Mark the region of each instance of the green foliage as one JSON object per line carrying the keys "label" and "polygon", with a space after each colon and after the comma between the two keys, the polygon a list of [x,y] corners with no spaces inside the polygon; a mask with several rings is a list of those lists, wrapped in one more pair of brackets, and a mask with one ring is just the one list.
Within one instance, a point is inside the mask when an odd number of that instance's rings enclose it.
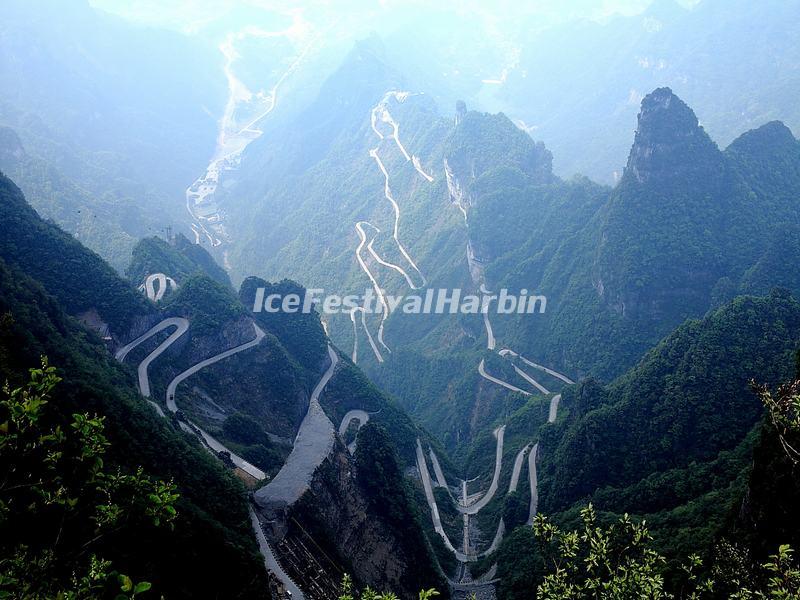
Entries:
{"label": "green foliage", "polygon": [[409,567],[403,576],[404,589],[415,589],[425,582],[434,581],[438,578],[432,566],[434,562],[431,550],[423,534],[419,516],[413,508],[412,498],[389,435],[382,426],[369,422],[361,428],[358,435],[355,455],[357,482],[367,500],[370,514],[378,515],[389,527],[399,542],[398,553],[409,558]]}
{"label": "green foliage", "polygon": [[19,189],[8,179],[0,174],[0,257],[10,265],[16,266],[39,281],[61,304],[68,313],[75,316],[95,308],[102,320],[109,324],[112,332],[124,334],[136,319],[151,310],[142,296],[123,280],[98,256],[53,224],[42,221],[33,209],[27,205]]}
{"label": "green foliage", "polygon": [[607,530],[597,526],[595,510],[590,505],[581,512],[584,530],[564,532],[541,515],[537,515],[534,525],[534,530],[541,543],[541,550],[544,555],[552,554],[552,572],[546,575],[537,592],[537,599],[542,600],[637,598],[661,599],[669,597],[664,590],[664,580],[660,572],[664,559],[649,547],[651,539],[644,523],[635,523],[627,515]]}
{"label": "green foliage", "polygon": [[12,389],[6,382],[0,400],[0,510],[0,597],[37,597],[88,598],[99,597],[103,589],[116,582],[123,598],[131,598],[151,588],[148,582],[134,583],[130,577],[110,571],[111,563],[96,557],[104,538],[124,529],[130,531],[144,525],[173,527],[177,514],[175,503],[179,498],[174,483],[154,480],[146,476],[141,468],[132,473],[108,469],[102,461],[109,444],[104,434],[104,418],[76,413],[66,429],[60,423],[48,424],[47,406],[52,400],[54,389],[60,380],[55,369],[43,358],[41,368],[30,369],[30,379],[25,385]]}
{"label": "green foliage", "polygon": [[246,414],[237,412],[225,418],[222,425],[222,432],[225,440],[233,442],[232,448],[240,453],[246,460],[268,472],[282,465],[282,456],[277,452],[264,429],[257,420]]}
{"label": "green foliage", "polygon": [[[580,398],[581,411],[569,423],[545,430],[544,451],[552,457],[542,465],[540,476],[543,488],[543,505],[553,513],[604,486],[624,487],[657,472],[711,460],[722,451],[735,448],[759,420],[762,413],[761,404],[750,389],[749,380],[755,377],[773,384],[787,379],[791,372],[794,350],[800,342],[800,305],[791,298],[774,295],[767,298],[740,298],[698,321],[689,321],[643,357],[639,364],[602,391],[584,389]],[[564,394],[563,404],[570,407],[577,392],[571,389]]]}
{"label": "green foliage", "polygon": [[[368,587],[359,593],[354,591],[351,577],[345,573],[342,580],[338,600],[398,600],[398,598],[393,592],[386,592],[378,593]],[[440,594],[436,589],[426,589],[419,592],[418,600],[430,600]]]}
{"label": "green foliage", "polygon": [[225,418],[223,425],[223,431],[226,436],[236,442],[244,444],[261,444],[268,447],[272,444],[260,423],[251,417],[242,413],[235,413]]}
{"label": "green foliage", "polygon": [[754,382],[753,385],[761,400],[768,412],[769,417],[784,450],[793,463],[800,461],[800,451],[795,440],[800,432],[800,380],[794,380],[780,386],[774,394],[765,385],[757,386]]}
{"label": "green foliage", "polygon": [[193,275],[184,281],[175,294],[171,295],[166,302],[165,309],[166,313],[183,316],[192,322],[192,335],[207,335],[217,333],[224,324],[246,313],[244,308],[230,289],[204,275]]}
{"label": "green foliage", "polygon": [[[124,488],[133,484],[139,466],[159,481],[173,481],[180,496],[174,504],[181,517],[172,521],[174,528],[152,526],[152,518],[160,515],[157,510],[138,527],[131,524],[101,539],[97,554],[136,581],[151,581],[155,594],[170,597],[197,597],[206,594],[264,598],[267,593],[266,575],[250,527],[244,488],[196,443],[175,431],[143,401],[131,383],[134,379],[125,367],[119,365],[99,341],[63,312],[59,303],[31,278],[0,260],[0,371],[12,390],[25,384],[20,375],[43,354],[60,366],[59,399],[48,404],[47,426],[57,426],[72,436],[72,414],[103,415],[104,435],[110,443],[103,456],[104,472],[133,478],[120,481]],[[225,577],[196,578],[197,571],[226,573]],[[33,525],[21,532],[24,539],[38,530]],[[163,490],[151,490],[164,501]]]}
{"label": "green foliage", "polygon": [[537,600],[602,599],[698,600],[702,598],[726,598],[730,600],[797,600],[800,596],[800,572],[792,558],[792,549],[784,544],[762,564],[753,569],[740,549],[724,541],[720,543],[712,577],[699,575],[704,562],[695,554],[687,556],[682,567],[683,582],[678,591],[672,591],[667,588],[663,574],[665,560],[652,546],[652,539],[645,522],[635,522],[627,514],[608,527],[599,526],[596,514],[591,504],[580,511],[583,527],[580,531],[564,531],[539,514],[534,523],[534,531],[540,543],[540,550],[549,560],[549,571],[537,589]]}
{"label": "green foliage", "polygon": [[203,247],[192,243],[182,234],[178,233],[169,242],[157,237],[152,237],[141,239],[133,249],[130,263],[126,270],[126,275],[135,286],[142,283],[147,275],[160,272],[175,279],[179,283],[193,275],[204,274],[227,288],[231,288],[231,282],[226,272],[215,262],[213,258]]}
{"label": "green foliage", "polygon": [[[303,367],[315,372],[327,355],[327,339],[318,314],[315,310],[305,314],[300,310],[294,313],[281,311],[272,313],[262,310],[252,315],[265,330],[274,334]],[[269,283],[256,277],[249,277],[242,284],[239,294],[242,304],[249,310],[254,309],[254,301],[257,288],[265,287],[264,298],[276,293],[282,298],[291,294],[298,295],[302,304],[305,297],[305,288],[291,280],[284,280],[278,283]]]}

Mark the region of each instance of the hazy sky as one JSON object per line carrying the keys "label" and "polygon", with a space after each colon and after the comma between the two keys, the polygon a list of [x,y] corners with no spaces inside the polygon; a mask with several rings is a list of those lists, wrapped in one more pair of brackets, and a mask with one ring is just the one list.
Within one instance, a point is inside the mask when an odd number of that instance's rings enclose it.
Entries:
{"label": "hazy sky", "polygon": [[[400,7],[406,9],[411,5],[418,5],[423,11],[426,6],[435,6],[438,11],[451,9],[455,12],[470,11],[512,21],[522,16],[536,16],[547,22],[555,22],[575,17],[601,18],[614,14],[633,14],[643,11],[652,0],[529,0],[525,3],[518,0],[498,0],[490,2],[478,0],[391,0],[308,0],[299,2],[288,0],[135,0],[90,0],[91,4],[102,9],[140,22],[189,32],[197,30],[225,16],[236,14],[236,20],[256,19],[257,12],[289,13],[299,9],[309,21],[315,21],[314,16],[319,14],[342,13],[368,14],[373,12]],[[680,4],[693,5],[697,0],[681,0]]]}

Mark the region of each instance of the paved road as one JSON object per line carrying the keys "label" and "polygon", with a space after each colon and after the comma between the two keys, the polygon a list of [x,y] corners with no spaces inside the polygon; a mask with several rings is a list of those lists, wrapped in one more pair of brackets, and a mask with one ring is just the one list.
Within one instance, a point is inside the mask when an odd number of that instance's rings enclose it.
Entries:
{"label": "paved road", "polygon": [[229,349],[221,353],[204,360],[196,364],[178,375],[168,384],[166,396],[166,404],[168,409],[172,412],[177,412],[177,407],[175,401],[175,392],[178,385],[199,371],[217,362],[253,347],[259,344],[266,335],[254,321],[253,326],[255,331],[255,335],[254,339],[238,346]]}
{"label": "paved road", "polygon": [[358,330],[355,318],[355,313],[360,311],[362,326],[367,336],[368,341],[378,362],[383,364],[384,360],[367,326],[365,318],[366,312],[363,307],[355,307],[349,313],[353,325],[354,337],[354,345],[351,359],[355,365],[357,364],[358,352]]}
{"label": "paved road", "polygon": [[[404,277],[408,286],[413,290],[421,289],[421,286],[417,286],[410,277],[407,272],[398,265],[389,262],[385,260],[375,251],[374,246],[375,238],[373,237],[367,245],[367,249],[373,257],[378,263],[399,273]],[[376,231],[380,232],[379,228],[375,227]]]}
{"label": "paved road", "polygon": [[504,436],[506,425],[502,425],[496,429],[493,433],[497,440],[496,447],[495,467],[492,481],[486,493],[476,502],[468,506],[462,506],[460,503],[456,506],[457,510],[463,514],[475,515],[492,500],[497,490],[499,484],[500,474],[502,467],[502,458],[504,442]]}
{"label": "paved road", "polygon": [[512,472],[512,476],[510,481],[508,493],[514,493],[517,489],[520,475],[525,456],[530,448],[530,443],[520,450],[515,459]]}
{"label": "paved road", "polygon": [[447,483],[437,456],[431,447],[429,453],[430,457],[436,479],[436,486],[449,490]]}
{"label": "paved road", "polygon": [[[388,347],[383,340],[384,323],[388,317],[388,306],[384,296],[383,291],[364,260],[361,255],[361,253],[366,243],[367,236],[363,228],[366,225],[375,229],[371,224],[365,221],[358,221],[355,226],[357,232],[360,240],[359,244],[355,252],[358,263],[369,279],[380,303],[381,309],[381,319],[377,336],[378,341],[386,350],[390,352]],[[379,352],[376,357],[380,362],[384,362]],[[364,320],[364,316],[365,312],[362,308],[362,323]]]}
{"label": "paved road", "polygon": [[426,285],[426,279],[399,239],[400,210],[398,205],[392,194],[389,182],[389,175],[378,153],[378,148],[374,148],[369,151],[369,155],[375,160],[384,177],[384,196],[389,201],[393,208],[394,214],[394,223],[392,236],[402,255],[420,277],[422,281],[422,286]]}
{"label": "paved road", "polygon": [[[394,215],[392,238],[401,254],[419,278],[420,283],[416,283],[404,268],[381,257],[374,248],[375,236],[368,241],[364,227],[369,225],[376,233],[380,233],[380,229],[367,221],[360,221],[354,224],[360,240],[355,252],[358,264],[367,276],[379,299],[383,311],[377,334],[378,343],[388,352],[392,352],[384,340],[384,324],[389,315],[389,308],[384,297],[383,291],[362,256],[362,251],[365,247],[377,264],[401,274],[409,287],[413,290],[418,290],[427,285],[426,278],[399,239],[399,228],[401,215],[399,206],[393,196],[388,172],[378,152],[385,137],[378,127],[378,123],[385,123],[392,128],[391,137],[407,161],[411,161],[416,171],[429,182],[433,182],[433,177],[425,172],[418,157],[409,155],[399,138],[399,126],[389,112],[388,105],[391,98],[400,103],[404,102],[411,94],[407,92],[393,90],[385,93],[380,102],[372,108],[370,116],[372,129],[380,141],[378,146],[369,150],[369,155],[374,159],[384,178],[384,195],[391,205]],[[358,329],[355,319],[355,309],[350,314],[354,330],[354,345],[352,355],[353,362],[357,363],[358,351]],[[362,324],[368,335],[372,349],[379,363],[383,363],[383,357],[374,343],[366,325],[364,313],[362,308]]]}
{"label": "paved road", "polygon": [[515,365],[512,364],[515,372],[532,385],[540,392],[544,394],[548,394],[551,392],[543,386],[524,371]]}
{"label": "paved road", "polygon": [[522,355],[518,355],[521,360],[527,364],[532,367],[540,370],[561,380],[570,385],[573,385],[575,382],[566,376],[551,369],[531,361],[527,359]]}
{"label": "paved road", "polygon": [[[254,322],[255,339],[230,349],[200,362],[176,376],[168,385],[166,393],[166,404],[168,409],[174,413],[178,410],[175,400],[175,393],[178,385],[202,369],[233,355],[258,345],[266,335]],[[231,451],[215,438],[198,426],[192,424],[208,447],[215,452],[225,452],[229,454],[233,463],[247,473],[258,480],[263,480],[267,476],[263,471]]]}
{"label": "paved road", "polygon": [[[164,296],[168,288],[176,290],[178,286],[174,279],[165,275],[164,273],[155,273],[147,276],[144,283],[138,288],[146,293],[147,298],[155,302],[160,301]],[[154,288],[157,281],[158,287]]]}
{"label": "paved road", "polygon": [[417,438],[416,459],[426,497],[431,513],[434,530],[439,534],[448,550],[453,553],[458,561],[463,562],[474,561],[476,557],[468,557],[466,554],[455,549],[448,537],[442,526],[438,508],[433,491],[430,475],[422,448],[420,440]]}
{"label": "paved road", "polygon": [[[354,409],[345,414],[339,426],[339,435],[343,438],[352,420],[357,420],[359,429],[365,425],[369,420],[369,415],[366,411],[358,409]],[[355,437],[352,442],[347,447],[351,454],[355,453],[356,443]]]}
{"label": "paved road", "polygon": [[200,435],[207,446],[216,453],[224,452],[230,455],[231,461],[238,467],[251,476],[260,481],[267,477],[266,473],[231,451],[219,441],[197,425],[193,424],[192,425]]}
{"label": "paved road", "polygon": [[489,547],[477,555],[479,558],[483,558],[491,554],[496,551],[502,541],[504,537],[505,531],[505,526],[503,518],[501,517],[494,537],[492,542]]}
{"label": "paved road", "polygon": [[291,594],[293,600],[304,600],[305,596],[295,583],[283,569],[278,562],[265,536],[262,528],[257,516],[251,506],[249,511],[252,527],[255,532],[260,551],[263,557],[266,568],[274,574]]}
{"label": "paved road", "polygon": [[530,489],[531,497],[530,501],[528,525],[531,525],[537,513],[538,507],[538,480],[536,468],[536,461],[538,454],[538,449],[539,445],[538,442],[533,446],[528,458]]}
{"label": "paved road", "polygon": [[489,381],[512,391],[526,395],[531,395],[531,393],[515,386],[505,381],[499,379],[488,374],[485,369],[485,359],[481,359],[478,368],[478,372],[481,376]]}
{"label": "paved road", "polygon": [[[151,337],[170,327],[176,327],[175,331],[149,354],[138,366],[138,380],[140,392],[156,410],[160,416],[166,417],[160,406],[150,399],[151,393],[149,377],[149,365],[189,329],[189,321],[184,318],[175,317],[165,319],[137,338],[117,351],[115,356],[121,363],[133,349]],[[179,375],[168,385],[166,398],[167,406],[171,412],[177,412],[177,407],[174,401],[175,389],[180,382],[206,366],[260,343],[265,334],[254,324],[256,338],[252,341],[222,353],[198,364]],[[212,436],[194,424],[188,425],[181,423],[181,428],[190,433],[199,435],[210,449],[216,452],[225,452],[229,454],[233,463],[253,477],[260,480],[267,476],[264,472],[232,452]]]}
{"label": "paved road", "polygon": [[330,364],[312,392],[308,410],[299,428],[292,451],[277,475],[267,485],[256,491],[255,498],[258,505],[267,508],[280,508],[294,504],[309,487],[314,473],[319,466],[332,451],[336,434],[334,426],[323,410],[319,402],[319,397],[334,373],[339,359],[330,343],[328,349]]}
{"label": "paved road", "polygon": [[165,319],[131,342],[117,350],[115,357],[118,361],[123,362],[129,353],[140,344],[165,329],[172,327],[176,327],[175,331],[149,354],[139,365],[137,369],[138,375],[138,384],[141,395],[146,398],[160,416],[165,417],[162,407],[151,400],[151,394],[148,369],[151,363],[188,330],[189,324],[188,320],[178,317]]}
{"label": "paved road", "polygon": [[549,408],[548,422],[553,423],[557,417],[557,413],[559,405],[561,398],[561,394],[557,394],[552,397]]}

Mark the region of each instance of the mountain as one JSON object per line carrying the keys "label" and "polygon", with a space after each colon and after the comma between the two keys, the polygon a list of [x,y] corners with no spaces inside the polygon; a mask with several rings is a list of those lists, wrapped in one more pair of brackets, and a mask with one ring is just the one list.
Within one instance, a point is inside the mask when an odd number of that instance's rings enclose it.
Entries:
{"label": "mountain", "polygon": [[[12,82],[0,92],[0,126],[14,129],[25,151],[14,168],[5,161],[0,167],[23,187],[36,207],[102,255],[122,273],[135,240],[167,226],[181,226],[185,220],[185,189],[203,172],[215,147],[218,115],[222,113],[227,95],[225,77],[216,71],[223,61],[214,42],[139,26],[93,8],[86,0],[70,1],[68,10],[59,2],[40,0],[32,3],[15,0],[6,4],[0,34],[0,80]],[[0,154],[8,153],[5,144],[13,142],[6,133],[0,139]]]}
{"label": "mountain", "polygon": [[[102,543],[102,555],[137,581],[150,581],[155,592],[175,597],[230,594],[269,599],[268,581],[249,527],[243,486],[190,438],[185,437],[157,415],[139,398],[128,369],[114,360],[99,337],[70,316],[92,305],[112,324],[111,332],[123,331],[123,325],[147,314],[146,305],[101,260],[55,227],[42,222],[24,205],[20,191],[4,177],[0,182],[0,205],[4,208],[3,245],[0,255],[0,311],[4,315],[0,343],[0,373],[12,385],[19,385],[26,370],[39,364],[41,355],[46,355],[62,379],[57,389],[58,399],[48,405],[55,423],[63,422],[75,411],[103,415],[110,447],[105,458],[106,466],[129,474],[141,466],[147,473],[176,484],[179,495],[174,529],[123,525]],[[4,522],[3,545],[34,542],[29,529],[20,533],[12,523]],[[14,232],[36,237],[38,251],[12,236]],[[197,578],[197,569],[220,576]]]}
{"label": "mountain", "polygon": [[18,134],[12,129],[0,126],[0,169],[17,182],[34,208],[45,218],[54,221],[108,261],[117,271],[122,272],[130,260],[130,254],[137,238],[159,227],[158,222],[144,213],[143,208],[131,203],[124,207],[106,195],[99,200],[48,162],[30,155],[24,148]]}
{"label": "mountain", "polygon": [[121,336],[150,310],[144,299],[131,288],[98,256],[85,248],[76,240],[53,224],[42,221],[34,210],[27,203],[20,190],[7,178],[0,174],[0,212],[2,216],[4,233],[0,247],[3,258],[9,266],[16,267],[41,282],[70,315],[95,323],[98,330],[108,330],[112,335]]}
{"label": "mountain", "polygon": [[[744,135],[741,141],[722,153],[700,127],[692,111],[667,89],[660,89],[645,98],[626,172],[604,206],[588,221],[577,240],[566,243],[552,261],[513,273],[504,280],[515,287],[539,280],[538,289],[549,290],[548,299],[557,306],[547,318],[521,323],[520,340],[537,338],[537,355],[552,360],[559,357],[572,372],[592,373],[606,377],[618,374],[648,347],[687,318],[702,315],[725,288],[748,288],[746,272],[758,264],[765,266],[784,233],[772,226],[777,222],[789,231],[797,224],[796,201],[800,189],[793,185],[792,173],[799,167],[798,143],[784,126],[779,126],[784,149],[778,158],[771,151],[760,153],[758,161],[736,158],[746,144],[757,152],[747,139],[771,135],[775,123]],[[589,322],[605,322],[602,335],[572,347],[578,329],[587,330]],[[793,289],[789,273],[779,268],[766,278]],[[575,261],[575,251],[580,253],[583,266],[569,270],[569,281],[564,282],[565,260]],[[785,182],[782,195],[771,194],[767,187],[772,177]],[[768,163],[769,177],[756,165]],[[579,249],[567,252],[568,243],[580,244]]]}
{"label": "mountain", "polygon": [[703,116],[702,120],[711,137],[723,145],[730,144],[741,132],[780,118],[796,131],[800,124],[798,111],[786,100],[797,93],[796,62],[799,50],[795,18],[799,6],[797,2],[768,1],[756,5],[742,1],[702,0],[688,8],[671,0],[653,2],[637,15],[612,15],[604,19],[575,18],[544,27],[536,18],[518,24],[518,37],[511,39],[520,52],[504,83],[488,87],[483,98],[486,109],[501,110],[520,122],[554,152],[556,172],[565,177],[579,172],[603,183],[615,183],[621,174],[629,143],[628,132],[640,101],[648,90],[668,86]]}
{"label": "mountain", "polygon": [[[108,554],[132,574],[175,596],[197,595],[183,565],[203,565],[214,555],[237,583],[218,577],[215,586],[256,598],[270,593],[250,523],[268,563],[277,553],[283,566],[272,585],[315,588],[308,569],[323,568],[331,589],[337,589],[346,568],[359,584],[389,587],[410,595],[421,587],[444,587],[403,474],[415,438],[421,434],[397,405],[371,385],[347,359],[339,359],[316,313],[278,316],[251,312],[256,287],[272,285],[252,278],[242,289],[242,303],[231,287],[208,276],[220,272],[206,252],[177,238],[171,244],[156,238],[140,243],[136,264],[143,274],[163,269],[178,285],[155,306],[100,259],[54,225],[42,221],[10,180],[3,177],[0,201],[5,219],[2,245],[4,321],[3,374],[21,373],[30,358],[46,353],[68,383],[66,410],[95,410],[106,418],[115,460],[124,471],[141,464],[152,474],[175,479],[180,496],[178,538],[162,541],[162,554],[150,560],[143,546]],[[313,419],[326,428],[332,444],[298,466],[292,457],[306,451],[293,443]],[[255,495],[267,503],[287,498],[272,487],[288,480],[293,491],[278,515],[264,511],[260,523],[245,494],[245,487],[255,488],[269,480]],[[369,419],[373,453],[353,456],[352,413],[361,426]],[[120,361],[138,365],[139,395],[131,385],[136,378],[111,356],[98,337],[62,311],[66,310],[99,331]],[[213,525],[220,531],[190,551],[182,550],[184,526],[200,531]],[[332,564],[310,554],[298,565],[295,553],[309,543],[308,530],[313,530],[312,543],[326,548]],[[369,487],[360,471],[386,471],[395,475],[385,486]],[[319,522],[322,508],[347,512],[347,516]],[[362,561],[351,563],[352,548],[371,549]],[[391,570],[366,559],[375,555],[393,566]],[[328,479],[329,469],[340,470],[337,479]],[[224,517],[216,512],[221,505],[231,509]],[[172,554],[184,552],[173,569]],[[350,451],[336,433],[347,435]],[[334,500],[317,505],[328,493]],[[227,545],[225,552],[218,549],[217,540]],[[191,375],[191,385],[179,385]]]}
{"label": "mountain", "polygon": [[[787,127],[775,122],[746,134],[722,152],[710,138],[692,110],[668,88],[659,88],[644,98],[627,168],[613,190],[580,177],[563,181],[552,172],[553,155],[501,115],[489,115],[460,108],[455,121],[440,117],[430,97],[397,87],[402,80],[378,44],[357,46],[343,67],[323,85],[313,110],[289,125],[284,138],[298,141],[314,135],[325,143],[280,146],[281,134],[250,147],[229,190],[228,218],[235,238],[227,255],[236,279],[247,271],[272,279],[291,278],[313,288],[360,294],[373,285],[369,274],[393,295],[429,288],[491,289],[534,290],[548,298],[545,314],[519,317],[498,315],[492,323],[494,337],[520,355],[573,376],[594,375],[609,379],[619,375],[672,329],[743,292],[766,293],[776,283],[794,290],[791,269],[777,269],[796,226],[798,144]],[[389,318],[366,316],[365,323],[373,338],[379,325],[390,352],[377,343],[373,353],[358,316],[334,315],[329,319],[330,334],[343,347],[352,348],[371,377],[399,399],[452,449],[488,428],[498,416],[497,390],[476,373],[487,341],[481,319],[470,315],[405,315],[396,310]],[[314,125],[329,106],[352,109],[323,128]],[[418,400],[427,397],[445,398],[437,404]],[[512,374],[523,390],[529,384]],[[781,234],[771,225],[782,222]]]}
{"label": "mountain", "polygon": [[[565,390],[559,414],[567,413],[555,425],[541,429],[538,461],[539,505],[542,512],[569,526],[576,524],[578,509],[590,501],[606,523],[625,513],[647,520],[658,549],[668,557],[670,573],[676,572],[682,559],[693,551],[710,558],[713,545],[721,538],[756,546],[760,557],[774,551],[775,545],[795,538],[783,527],[778,535],[775,520],[755,516],[769,504],[784,505],[783,494],[793,497],[796,489],[787,477],[772,480],[782,460],[769,426],[762,423],[763,406],[749,383],[754,380],[772,387],[791,378],[800,337],[800,304],[787,294],[775,293],[765,298],[741,297],[698,320],[689,320],[647,353],[638,364],[606,386],[591,378]],[[521,598],[542,573],[535,541],[529,531],[521,528],[508,537],[496,556],[503,579],[498,593],[505,598]],[[774,490],[779,481],[785,482],[780,500],[766,500],[762,485]],[[743,525],[739,516],[743,506],[751,520]]]}
{"label": "mountain", "polygon": [[140,240],[133,249],[126,271],[127,277],[135,284],[146,282],[147,276],[156,273],[170,273],[174,280],[178,283],[194,274],[200,273],[204,274],[225,287],[232,288],[230,279],[226,271],[216,263],[213,257],[200,245],[191,243],[182,233],[177,233],[167,241],[157,237],[151,237]]}
{"label": "mountain", "polygon": [[[317,106],[358,106],[360,115],[327,124],[324,150],[281,152],[275,141],[249,147],[230,192],[229,224],[251,218],[248,227],[234,231],[229,260],[270,279],[289,278],[328,292],[414,295],[441,288],[486,296],[490,290],[544,294],[547,310],[533,314],[470,314],[340,313],[325,315],[330,335],[385,390],[439,439],[443,447],[421,443],[416,494],[429,505],[430,534],[445,572],[458,574],[453,557],[466,552],[472,577],[488,574],[495,558],[502,578],[501,596],[513,589],[529,589],[538,567],[514,562],[522,547],[537,560],[521,526],[537,508],[574,520],[577,503],[591,495],[607,514],[629,511],[655,518],[658,540],[673,558],[707,546],[728,513],[712,508],[714,501],[733,508],[742,491],[762,408],[747,390],[748,377],[779,382],[787,373],[776,368],[797,347],[793,302],[779,292],[767,299],[735,299],[742,293],[768,294],[775,285],[798,289],[790,263],[800,189],[795,189],[799,144],[786,126],[774,122],[747,133],[723,151],[708,135],[692,109],[668,88],[659,88],[644,97],[626,169],[613,189],[580,177],[564,180],[553,173],[554,154],[503,116],[470,111],[460,103],[454,119],[442,118],[430,98],[396,86],[396,71],[375,46],[361,46],[322,88]],[[612,405],[633,422],[627,441],[619,430],[603,441],[603,452],[586,440],[605,409],[610,423],[625,423]],[[495,489],[464,527],[458,505],[463,480],[470,491]],[[532,455],[541,459],[537,506],[530,491],[515,485]],[[564,424],[581,402],[587,402],[586,433],[571,434]],[[429,449],[442,466],[428,494],[422,461],[432,460]],[[641,390],[617,392],[631,369],[641,369]],[[692,482],[689,491],[667,502],[666,490],[684,478]],[[292,135],[303,140],[312,115],[291,125]],[[704,394],[720,394],[705,410],[693,410]],[[632,460],[645,440],[653,442],[639,464]],[[289,175],[278,181],[271,170],[288,167]],[[678,389],[649,388],[659,378]],[[642,400],[628,406],[615,393]],[[702,383],[692,366],[706,365]],[[715,338],[728,339],[729,355]],[[682,520],[686,505],[697,507]],[[560,405],[570,414],[562,423]],[[233,198],[245,199],[247,212]],[[729,401],[734,383],[737,402]],[[503,538],[504,550],[492,552]]]}

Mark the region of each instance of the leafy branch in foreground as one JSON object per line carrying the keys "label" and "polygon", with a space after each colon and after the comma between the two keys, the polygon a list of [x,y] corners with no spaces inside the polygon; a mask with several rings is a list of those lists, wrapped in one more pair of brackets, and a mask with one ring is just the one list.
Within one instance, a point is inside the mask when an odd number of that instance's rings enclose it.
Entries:
{"label": "leafy branch in foreground", "polygon": [[534,521],[534,532],[539,540],[541,553],[551,561],[552,570],[539,586],[537,596],[541,600],[557,600],[595,598],[670,598],[664,588],[664,579],[661,573],[664,562],[663,557],[650,548],[651,537],[645,523],[635,523],[627,514],[608,528],[598,527],[595,509],[590,505],[581,511],[583,531],[563,531],[540,514]]}
{"label": "leafy branch in foreground", "polygon": [[[341,589],[338,600],[398,600],[398,598],[393,592],[386,592],[378,593],[368,587],[358,594],[354,591],[351,577],[348,575],[344,575],[341,585]],[[419,600],[430,600],[434,597],[439,595],[438,591],[434,589],[428,589],[419,591]]]}
{"label": "leafy branch in foreground", "polygon": [[779,386],[774,394],[764,385],[760,385],[751,381],[751,385],[768,411],[769,418],[776,431],[784,451],[793,463],[800,463],[800,448],[796,439],[800,430],[800,380],[795,380]]}
{"label": "leafy branch in foreground", "polygon": [[[726,598],[730,600],[800,600],[800,572],[792,559],[792,549],[784,545],[764,564],[751,568],[741,549],[727,542],[721,542],[716,551],[725,553],[725,559],[715,564],[710,578],[701,577],[702,561],[697,555],[690,555],[683,568],[685,584],[677,593],[667,590],[662,573],[666,560],[650,547],[652,540],[645,522],[635,523],[627,514],[609,527],[598,527],[595,509],[590,505],[582,509],[583,531],[563,531],[541,514],[536,517],[533,527],[540,544],[541,552],[550,561],[550,571],[537,589],[537,600],[698,600],[702,598]],[[734,591],[721,594],[717,581]]]}
{"label": "leafy branch in foreground", "polygon": [[28,383],[14,390],[6,382],[0,395],[0,598],[51,597],[69,599],[93,598],[110,595],[129,599],[151,588],[148,582],[135,583],[131,578],[113,571],[110,562],[96,556],[103,542],[126,528],[167,525],[171,528],[177,515],[174,504],[178,498],[174,483],[150,479],[141,468],[132,473],[106,469],[103,458],[110,444],[104,434],[104,418],[96,415],[73,413],[71,421],[64,427],[46,408],[60,379],[44,357],[40,368],[30,369]]}

